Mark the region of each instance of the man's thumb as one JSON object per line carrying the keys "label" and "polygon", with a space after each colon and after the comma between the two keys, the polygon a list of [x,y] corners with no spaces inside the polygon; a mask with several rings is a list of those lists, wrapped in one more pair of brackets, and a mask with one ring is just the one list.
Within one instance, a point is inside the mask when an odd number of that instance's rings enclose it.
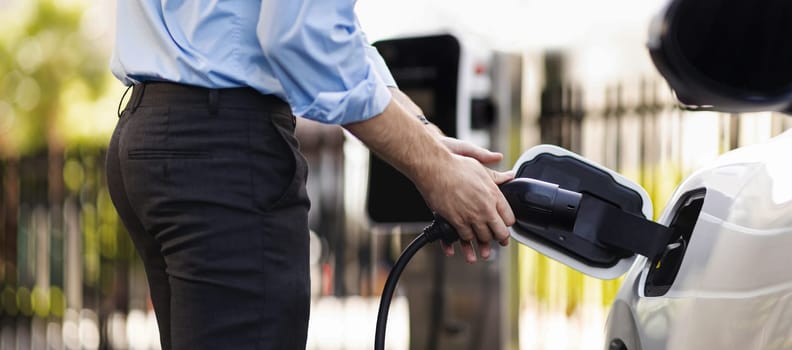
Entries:
{"label": "man's thumb", "polygon": [[497,184],[501,184],[508,181],[512,180],[514,178],[515,174],[513,170],[512,170],[504,172],[492,171],[491,170],[491,174],[493,181]]}

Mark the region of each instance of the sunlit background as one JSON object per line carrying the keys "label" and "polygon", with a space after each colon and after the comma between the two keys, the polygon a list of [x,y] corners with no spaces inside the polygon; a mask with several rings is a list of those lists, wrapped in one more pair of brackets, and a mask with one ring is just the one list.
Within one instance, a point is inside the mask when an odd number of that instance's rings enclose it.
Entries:
{"label": "sunlit background", "polygon": [[[109,75],[108,62],[114,38],[114,1],[65,0],[0,0],[0,349],[159,349],[158,334],[141,264],[108,198],[103,170],[104,154],[124,88]],[[483,52],[509,58],[519,67],[506,77],[492,73],[487,80],[494,86],[506,79],[515,81],[516,130],[503,130],[489,146],[505,153],[501,169],[509,168],[521,151],[539,143],[558,144],[624,174],[648,189],[657,216],[677,184],[687,175],[729,149],[766,140],[788,128],[791,121],[771,113],[747,116],[683,111],[676,107],[670,91],[654,69],[644,47],[650,17],[664,2],[619,0],[417,0],[385,1],[363,0],[358,3],[358,14],[371,42],[397,37],[452,33]],[[421,252],[405,274],[391,313],[387,341],[390,349],[602,349],[607,311],[621,281],[600,281],[586,277],[514,243],[490,261],[468,267],[460,258],[440,259],[439,250]],[[391,263],[416,231],[407,228],[377,228],[366,219],[361,201],[367,155],[338,129],[300,121],[297,131],[310,166],[313,304],[308,348],[313,349],[371,349],[378,296]],[[483,61],[481,74],[498,71],[497,61]]]}

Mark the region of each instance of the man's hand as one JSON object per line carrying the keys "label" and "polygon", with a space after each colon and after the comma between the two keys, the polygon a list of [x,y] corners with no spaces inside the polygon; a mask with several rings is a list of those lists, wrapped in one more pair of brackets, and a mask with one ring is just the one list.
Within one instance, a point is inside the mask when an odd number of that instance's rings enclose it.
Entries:
{"label": "man's hand", "polygon": [[[468,157],[472,158],[483,164],[493,164],[501,161],[504,156],[500,153],[491,151],[468,142],[445,136],[440,136],[440,141],[448,150],[457,155]],[[468,261],[475,261],[476,257],[471,242],[460,241],[460,246]],[[498,184],[511,180],[515,175],[511,172],[502,173],[490,171],[493,181]],[[478,245],[479,255],[486,260],[491,254],[491,247],[489,242],[483,242],[479,241]],[[441,242],[442,249],[447,256],[454,255],[454,246]],[[506,238],[498,241],[501,246],[507,246],[509,241],[508,234]],[[513,216],[507,202],[508,212],[506,215]],[[507,224],[509,227],[513,222]]]}
{"label": "man's hand", "polygon": [[[454,226],[460,238],[460,246],[468,263],[476,262],[476,256],[472,242],[476,241],[480,257],[487,260],[491,254],[491,241],[497,241],[503,246],[508,245],[509,235],[507,227],[515,223],[514,213],[496,185],[510,180],[514,177],[512,172],[496,172],[484,167],[474,158],[455,155],[453,160],[457,163],[439,176],[428,176],[416,184],[432,210],[438,213]],[[445,254],[449,256],[454,254],[454,246],[441,243]]]}

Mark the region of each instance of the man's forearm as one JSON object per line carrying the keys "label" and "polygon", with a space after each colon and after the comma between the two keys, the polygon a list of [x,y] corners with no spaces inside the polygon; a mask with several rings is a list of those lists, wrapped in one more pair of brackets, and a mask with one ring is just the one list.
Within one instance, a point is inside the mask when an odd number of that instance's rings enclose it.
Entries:
{"label": "man's forearm", "polygon": [[[411,116],[418,118],[423,118],[425,120],[425,115],[422,109],[416,104],[409,97],[396,87],[390,87],[389,89],[393,97],[393,100],[403,107]],[[424,125],[436,136],[444,136],[444,134],[435,124],[431,123],[428,125]]]}
{"label": "man's forearm", "polygon": [[394,98],[381,114],[365,121],[344,125],[345,128],[358,138],[374,152],[403,173],[415,183],[420,186],[420,181],[419,177],[432,176],[442,167],[441,163],[449,161],[452,155],[437,139],[433,132],[428,129]]}

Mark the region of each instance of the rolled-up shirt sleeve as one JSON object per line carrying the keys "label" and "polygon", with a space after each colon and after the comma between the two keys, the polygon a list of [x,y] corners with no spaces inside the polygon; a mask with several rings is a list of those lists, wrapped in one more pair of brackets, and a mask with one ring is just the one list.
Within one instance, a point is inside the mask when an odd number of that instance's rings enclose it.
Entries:
{"label": "rolled-up shirt sleeve", "polygon": [[368,119],[381,113],[392,99],[387,86],[393,82],[389,72],[383,78],[381,70],[388,71],[375,49],[369,45],[358,24],[354,12],[355,0],[263,0],[257,29],[258,38],[266,60],[283,89],[285,98],[290,104],[295,115],[330,124],[346,124]]}
{"label": "rolled-up shirt sleeve", "polygon": [[[376,48],[370,44],[364,32],[360,30],[360,35],[365,44],[366,50],[366,54],[370,61],[373,65],[377,73],[383,81],[388,87],[398,87],[386,63]],[[358,27],[360,28],[359,21],[356,21]]]}

